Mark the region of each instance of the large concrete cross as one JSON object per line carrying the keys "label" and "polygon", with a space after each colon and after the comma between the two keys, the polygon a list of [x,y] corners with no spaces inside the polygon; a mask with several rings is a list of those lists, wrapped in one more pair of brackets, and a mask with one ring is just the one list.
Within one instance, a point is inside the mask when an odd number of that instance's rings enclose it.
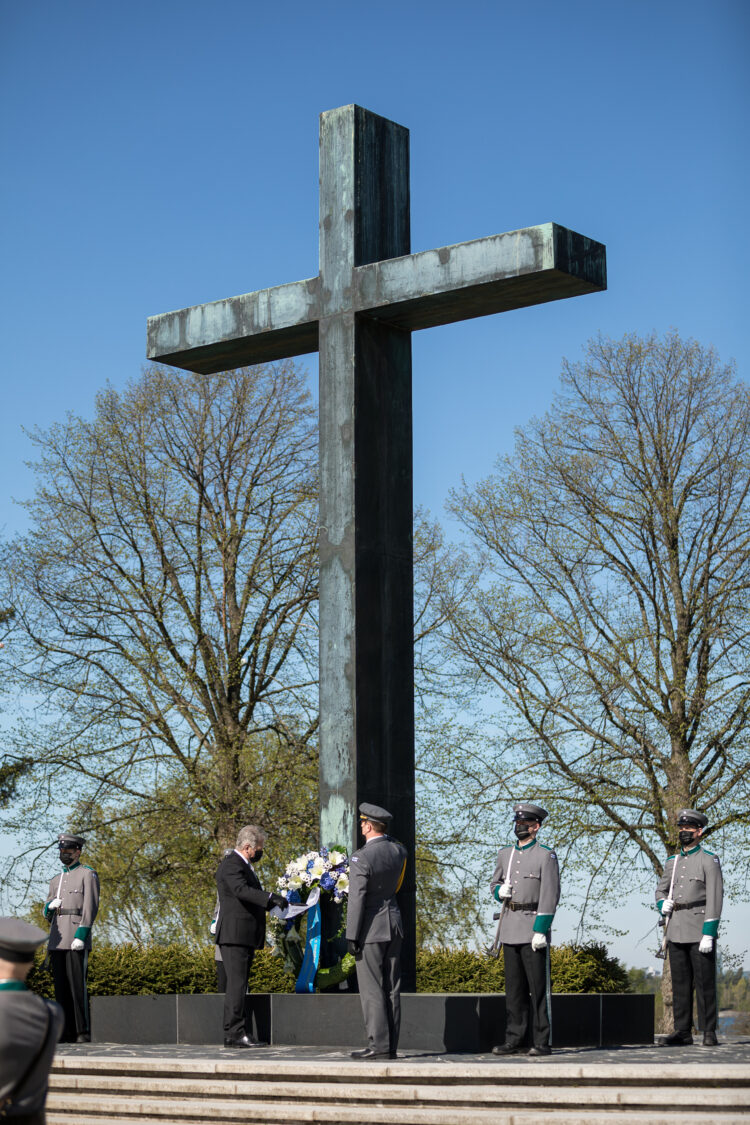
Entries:
{"label": "large concrete cross", "polygon": [[[320,173],[319,274],[315,277],[149,318],[148,357],[203,374],[319,350],[320,408],[320,842],[356,845],[357,806],[363,799],[382,804],[394,814],[394,832],[414,855],[414,787],[411,331],[606,289],[605,246],[552,223],[418,253],[410,254],[409,130],[352,104],[320,115]],[[413,858],[400,896],[406,931],[403,987],[415,989],[415,880]]]}

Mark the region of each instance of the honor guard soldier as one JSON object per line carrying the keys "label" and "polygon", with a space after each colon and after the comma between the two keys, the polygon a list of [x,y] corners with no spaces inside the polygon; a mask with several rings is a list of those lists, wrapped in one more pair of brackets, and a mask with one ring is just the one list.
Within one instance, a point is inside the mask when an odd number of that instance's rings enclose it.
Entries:
{"label": "honor guard soldier", "polygon": [[506,1027],[504,1044],[493,1047],[493,1055],[508,1055],[526,1053],[530,1011],[533,1046],[527,1051],[532,1056],[550,1055],[550,946],[551,926],[560,896],[559,866],[555,852],[537,841],[536,836],[548,813],[542,807],[524,801],[514,807],[514,831],[518,842],[500,849],[491,882],[493,896],[502,904],[494,948],[503,947],[506,989]]}
{"label": "honor guard soldier", "polygon": [[48,1076],[55,1048],[63,1029],[64,1015],[58,1004],[40,997],[28,990],[25,981],[32,966],[35,950],[45,941],[47,936],[43,930],[18,919],[3,917],[0,921],[0,1118],[19,1125],[44,1125]]}
{"label": "honor guard soldier", "polygon": [[717,1001],[716,992],[716,943],[723,900],[723,883],[719,858],[699,843],[709,819],[699,811],[685,808],[678,813],[677,822],[680,851],[668,859],[656,890],[657,905],[665,921],[665,935],[672,978],[674,1030],[664,1041],[665,1046],[692,1045],[693,990],[696,996],[699,1028],[703,1029],[703,1046],[716,1046]]}
{"label": "honor guard soldier", "polygon": [[85,842],[84,837],[68,834],[60,834],[58,844],[62,872],[51,879],[44,914],[51,924],[48,947],[56,999],[62,1006],[65,1016],[64,1042],[90,1042],[90,1023],[87,984],[88,959],[92,944],[91,930],[98,911],[100,893],[98,876],[94,870],[79,861]]}
{"label": "honor guard soldier", "polygon": [[385,834],[393,817],[386,809],[368,803],[359,805],[360,830],[365,839],[365,845],[353,853],[350,860],[346,934],[349,951],[355,956],[357,980],[368,1042],[365,1048],[351,1052],[351,1057],[357,1059],[396,1058],[400,1026],[401,947],[403,938],[403,924],[395,896],[402,884],[407,862],[407,851],[403,845]]}

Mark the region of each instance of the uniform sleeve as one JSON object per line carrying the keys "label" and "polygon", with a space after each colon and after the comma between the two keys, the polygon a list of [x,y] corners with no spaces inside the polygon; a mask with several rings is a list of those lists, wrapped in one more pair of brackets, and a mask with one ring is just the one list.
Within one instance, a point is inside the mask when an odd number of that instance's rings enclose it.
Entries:
{"label": "uniform sleeve", "polygon": [[658,882],[655,894],[657,907],[661,913],[663,903],[668,896],[671,880],[672,869],[677,858],[673,856],[668,858],[661,876]]}
{"label": "uniform sleeve", "polygon": [[83,882],[84,890],[81,923],[77,928],[74,937],[83,941],[87,939],[98,912],[100,893],[100,887],[97,873],[87,868]]}
{"label": "uniform sleeve", "polygon": [[547,934],[550,930],[560,895],[560,887],[559,866],[556,853],[551,851],[544,851],[545,859],[541,869],[539,905],[533,927],[535,933]]}
{"label": "uniform sleeve", "polygon": [[705,855],[706,867],[705,873],[706,881],[706,909],[705,918],[702,929],[702,934],[716,938],[723,904],[723,881],[719,857],[710,855]]}
{"label": "uniform sleeve", "polygon": [[364,917],[364,909],[369,872],[369,868],[363,854],[359,856],[352,856],[349,868],[349,886],[347,910],[346,935],[347,940],[358,941]]}
{"label": "uniform sleeve", "polygon": [[504,854],[507,849],[503,848],[498,853],[495,869],[492,876],[491,883],[491,890],[496,900],[500,901],[498,893],[498,888],[505,880],[505,867]]}

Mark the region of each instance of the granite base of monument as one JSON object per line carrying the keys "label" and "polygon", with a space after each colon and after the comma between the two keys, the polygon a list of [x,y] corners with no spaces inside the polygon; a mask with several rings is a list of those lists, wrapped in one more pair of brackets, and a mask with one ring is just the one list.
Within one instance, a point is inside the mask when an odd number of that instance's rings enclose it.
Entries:
{"label": "granite base of monument", "polygon": [[[221,1045],[223,996],[219,994],[91,997],[92,1041],[96,1043]],[[311,994],[248,994],[246,1001],[247,1026],[258,1038],[277,1046],[316,1046],[346,1049],[363,1045],[365,1038],[359,996],[351,993]],[[489,1051],[494,1044],[502,1041],[505,1018],[504,994],[416,994],[403,994],[400,1049],[456,1053]],[[613,1046],[623,1044],[652,1044],[654,1039],[654,996],[635,994],[553,994],[552,999],[552,1045],[558,1047]]]}

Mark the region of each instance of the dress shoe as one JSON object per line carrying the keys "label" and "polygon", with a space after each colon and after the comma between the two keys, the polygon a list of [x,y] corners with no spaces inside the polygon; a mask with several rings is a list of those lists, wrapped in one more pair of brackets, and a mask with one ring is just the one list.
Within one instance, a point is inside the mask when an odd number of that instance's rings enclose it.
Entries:
{"label": "dress shoe", "polygon": [[91,1038],[90,1034],[86,1033],[79,1033],[76,1038],[76,1043],[91,1043]]}
{"label": "dress shoe", "polygon": [[719,1045],[715,1031],[704,1031],[703,1038],[702,1042],[703,1046],[717,1046]]}
{"label": "dress shoe", "polygon": [[664,1038],[663,1043],[664,1046],[685,1046],[693,1044],[693,1039],[691,1034],[685,1035],[679,1031],[675,1031]]}
{"label": "dress shoe", "polygon": [[526,1048],[519,1045],[505,1043],[503,1044],[494,1046],[492,1049],[492,1054],[499,1056],[504,1056],[518,1054],[525,1054],[527,1050]]}
{"label": "dress shoe", "polygon": [[395,1052],[388,1051],[384,1052],[378,1052],[369,1047],[358,1050],[352,1051],[350,1056],[352,1059],[363,1060],[389,1059],[397,1057]]}
{"label": "dress shoe", "polygon": [[529,1056],[538,1057],[551,1055],[551,1048],[547,1045],[542,1045],[538,1046],[534,1046],[528,1051]]}
{"label": "dress shoe", "polygon": [[260,1042],[251,1038],[246,1035],[233,1039],[224,1039],[224,1048],[230,1048],[247,1049],[267,1046],[265,1042]]}

